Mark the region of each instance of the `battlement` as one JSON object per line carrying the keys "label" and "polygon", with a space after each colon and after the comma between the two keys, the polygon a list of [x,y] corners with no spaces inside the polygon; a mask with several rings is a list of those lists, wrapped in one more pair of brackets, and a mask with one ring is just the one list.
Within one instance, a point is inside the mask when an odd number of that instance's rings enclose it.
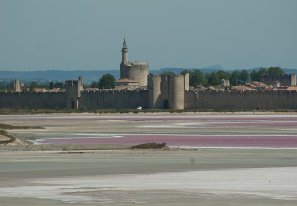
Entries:
{"label": "battlement", "polygon": [[80,102],[80,107],[92,110],[95,109],[136,109],[139,105],[143,108],[148,108],[148,91],[146,90],[97,90],[95,91],[83,91],[79,100]]}
{"label": "battlement", "polygon": [[54,93],[65,93],[65,90],[58,90],[50,91],[52,90],[49,90],[45,91],[19,91],[21,92],[13,91],[0,91],[0,95],[13,94],[21,95],[24,94],[39,94]]}
{"label": "battlement", "polygon": [[31,108],[38,109],[62,109],[66,108],[66,93],[62,91],[56,92],[37,92],[23,91],[21,92],[0,92],[0,108],[18,108],[33,109]]}
{"label": "battlement", "polygon": [[246,91],[216,91],[208,90],[202,91],[194,90],[190,90],[185,92],[185,109],[203,109],[236,110],[248,110],[263,109],[267,110],[280,109],[297,109],[297,91],[277,90],[264,90],[258,91],[254,90]]}

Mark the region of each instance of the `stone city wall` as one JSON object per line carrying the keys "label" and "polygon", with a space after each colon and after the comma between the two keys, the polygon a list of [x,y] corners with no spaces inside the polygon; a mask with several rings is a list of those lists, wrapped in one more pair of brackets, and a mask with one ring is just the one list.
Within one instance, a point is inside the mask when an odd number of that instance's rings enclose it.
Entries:
{"label": "stone city wall", "polygon": [[[247,110],[264,109],[268,110],[287,109],[297,109],[297,91],[246,91],[242,92],[238,91],[196,91],[190,90],[184,92],[184,109],[199,109],[203,110],[207,109],[230,110]],[[121,91],[109,90],[103,91],[83,91],[78,99],[79,103],[79,107],[90,110],[97,109],[134,109],[141,105],[144,108],[149,108],[149,100],[153,95],[149,97],[148,90]],[[67,108],[67,97],[65,92],[0,92],[0,108],[13,108],[36,109],[63,109]]]}
{"label": "stone city wall", "polygon": [[79,100],[79,104],[81,108],[88,109],[88,110],[99,109],[135,109],[139,106],[143,106],[141,107],[146,108],[148,107],[148,95],[147,90],[137,90],[129,91],[123,90],[119,91],[115,90],[103,90],[101,91],[83,91]]}
{"label": "stone city wall", "polygon": [[64,109],[67,107],[66,96],[64,92],[0,92],[0,108],[13,108],[34,109]]}
{"label": "stone city wall", "polygon": [[208,109],[231,110],[243,110],[266,109],[266,110],[273,109],[297,109],[297,91],[246,91],[242,92],[238,91],[195,91],[191,90],[185,92],[185,109]]}

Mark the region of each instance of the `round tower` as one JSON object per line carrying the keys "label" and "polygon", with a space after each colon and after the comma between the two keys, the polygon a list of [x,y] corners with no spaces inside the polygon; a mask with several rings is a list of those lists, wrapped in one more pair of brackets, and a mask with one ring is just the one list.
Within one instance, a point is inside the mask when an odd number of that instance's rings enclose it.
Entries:
{"label": "round tower", "polygon": [[178,109],[183,110],[184,108],[184,98],[185,84],[185,80],[184,75],[171,75],[169,79],[169,95],[170,109]]}
{"label": "round tower", "polygon": [[149,75],[148,76],[148,108],[151,109],[155,108],[159,108],[159,104],[161,92],[161,76],[159,75],[155,75],[151,74]]}

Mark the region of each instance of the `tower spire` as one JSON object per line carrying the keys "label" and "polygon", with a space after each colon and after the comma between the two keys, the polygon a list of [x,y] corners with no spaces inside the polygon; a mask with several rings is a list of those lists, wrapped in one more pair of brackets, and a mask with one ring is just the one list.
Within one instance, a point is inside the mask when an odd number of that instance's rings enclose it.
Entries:
{"label": "tower spire", "polygon": [[123,45],[123,49],[128,49],[127,44],[125,37],[124,38]]}
{"label": "tower spire", "polygon": [[126,63],[127,65],[129,61],[128,58],[128,50],[127,43],[125,38],[124,36],[123,47],[121,51],[122,51],[122,64],[126,65]]}

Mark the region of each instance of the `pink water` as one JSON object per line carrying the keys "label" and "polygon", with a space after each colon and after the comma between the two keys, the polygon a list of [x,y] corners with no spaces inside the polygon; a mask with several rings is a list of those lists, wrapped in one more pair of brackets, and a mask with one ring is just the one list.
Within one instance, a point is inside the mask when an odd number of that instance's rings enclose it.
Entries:
{"label": "pink water", "polygon": [[170,146],[184,146],[207,147],[297,147],[297,136],[221,136],[203,135],[205,136],[197,135],[156,135],[123,135],[125,136],[115,138],[107,137],[106,138],[102,137],[98,138],[94,137],[78,138],[56,138],[46,139],[42,141],[42,143],[51,144],[112,144],[133,145],[151,142],[161,143],[165,142]]}
{"label": "pink water", "polygon": [[[196,116],[121,116],[95,117],[101,120],[123,120],[139,122],[141,121],[150,124],[150,122],[164,124],[173,124],[186,123],[185,128],[181,128],[184,134],[124,134],[116,134],[120,136],[113,136],[109,135],[103,136],[101,134],[97,136],[83,137],[78,136],[72,137],[59,137],[43,139],[39,139],[38,143],[47,144],[110,144],[133,145],[151,142],[161,143],[165,143],[170,146],[210,147],[297,147],[297,134],[292,132],[288,135],[284,132],[289,129],[290,131],[297,129],[297,116],[279,116],[275,115],[259,116],[227,116],[229,115],[215,116],[210,115],[206,116]],[[195,134],[187,135],[187,128],[196,128],[197,132],[200,128],[209,129],[209,135]],[[230,129],[230,135],[214,135],[213,136],[211,131],[216,131],[216,134],[220,129],[224,129],[226,134],[226,128]],[[239,129],[241,128],[246,129],[245,132],[236,135],[232,135],[232,129]],[[261,135],[267,131],[268,132],[272,130],[276,131],[275,135]],[[253,135],[249,135],[249,131],[253,131]],[[261,131],[261,134],[257,135],[256,131]],[[166,131],[171,131],[167,127]]]}

